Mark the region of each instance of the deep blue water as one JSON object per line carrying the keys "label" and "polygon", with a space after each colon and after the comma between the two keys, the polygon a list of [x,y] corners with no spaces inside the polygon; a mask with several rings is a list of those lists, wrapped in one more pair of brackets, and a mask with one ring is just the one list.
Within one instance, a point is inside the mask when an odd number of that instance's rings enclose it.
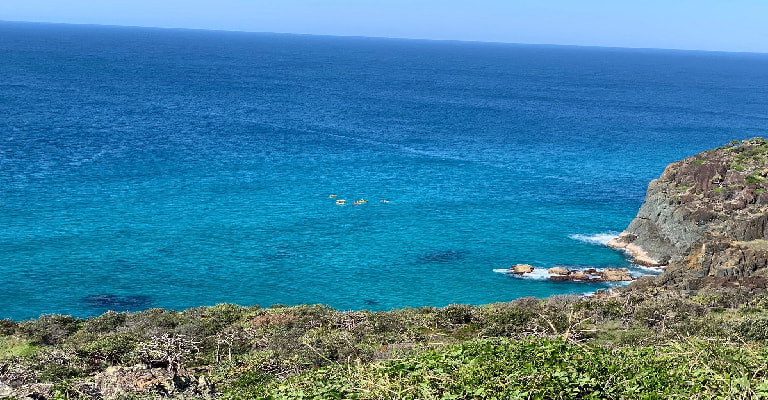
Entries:
{"label": "deep blue water", "polygon": [[[594,291],[601,286],[516,279],[493,271],[520,262],[544,268],[562,264],[599,267],[630,266],[622,254],[590,242],[624,229],[641,205],[647,184],[670,162],[737,139],[768,135],[768,55],[517,45],[10,23],[0,23],[0,318],[26,319],[44,313],[97,314],[109,309],[182,308],[226,302],[248,305],[323,303],[342,309],[389,309],[395,307],[499,302],[521,297]],[[369,199],[368,205],[350,205],[357,199]],[[335,199],[347,199],[347,206],[335,206]]]}

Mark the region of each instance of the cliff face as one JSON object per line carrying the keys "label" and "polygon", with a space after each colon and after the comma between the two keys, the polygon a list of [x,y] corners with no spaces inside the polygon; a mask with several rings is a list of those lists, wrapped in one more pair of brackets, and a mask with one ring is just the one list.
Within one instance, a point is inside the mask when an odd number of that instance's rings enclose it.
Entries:
{"label": "cliff face", "polygon": [[609,246],[628,249],[637,263],[652,266],[667,266],[664,273],[656,280],[661,283],[694,289],[708,282],[724,281],[733,282],[755,277],[748,281],[758,285],[761,278],[768,276],[768,180],[768,140],[756,138],[708,151],[669,165],[661,176],[650,183],[645,201],[636,217],[619,237],[610,242]]}

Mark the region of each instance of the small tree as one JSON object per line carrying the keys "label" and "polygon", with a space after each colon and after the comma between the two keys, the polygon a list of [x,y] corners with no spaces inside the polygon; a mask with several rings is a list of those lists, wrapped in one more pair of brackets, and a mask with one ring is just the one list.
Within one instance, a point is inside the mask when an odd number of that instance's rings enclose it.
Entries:
{"label": "small tree", "polygon": [[162,366],[175,375],[178,375],[183,369],[184,363],[191,356],[199,352],[198,342],[193,341],[190,337],[183,335],[171,335],[167,333],[163,333],[162,335],[153,337],[147,342],[140,343],[136,351],[136,355],[142,362],[146,363],[151,367]]}

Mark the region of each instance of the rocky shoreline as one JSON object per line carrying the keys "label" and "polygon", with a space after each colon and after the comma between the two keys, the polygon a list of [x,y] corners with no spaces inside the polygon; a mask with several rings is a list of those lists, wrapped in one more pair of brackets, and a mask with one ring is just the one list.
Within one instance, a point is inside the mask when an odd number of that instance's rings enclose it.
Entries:
{"label": "rocky shoreline", "polygon": [[608,242],[606,246],[611,248],[625,250],[630,254],[633,263],[646,267],[659,268],[667,266],[651,256],[648,252],[638,245],[634,244],[631,235],[625,232]]}

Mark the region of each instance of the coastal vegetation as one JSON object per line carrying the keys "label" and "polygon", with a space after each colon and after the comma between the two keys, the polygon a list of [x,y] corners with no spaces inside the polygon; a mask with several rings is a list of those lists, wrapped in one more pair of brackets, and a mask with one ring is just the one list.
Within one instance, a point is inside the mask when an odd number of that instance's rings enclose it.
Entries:
{"label": "coastal vegetation", "polygon": [[0,398],[71,399],[123,398],[170,398],[282,399],[301,398],[416,399],[517,398],[521,399],[676,398],[768,398],[768,293],[740,288],[701,290],[693,294],[663,289],[641,279],[630,288],[591,297],[557,296],[546,299],[524,298],[510,302],[479,306],[457,305],[385,311],[338,311],[321,305],[244,307],[228,304],[177,311],[154,309],[136,313],[109,312],[86,320],[57,314],[19,322],[5,320],[0,323]]}

